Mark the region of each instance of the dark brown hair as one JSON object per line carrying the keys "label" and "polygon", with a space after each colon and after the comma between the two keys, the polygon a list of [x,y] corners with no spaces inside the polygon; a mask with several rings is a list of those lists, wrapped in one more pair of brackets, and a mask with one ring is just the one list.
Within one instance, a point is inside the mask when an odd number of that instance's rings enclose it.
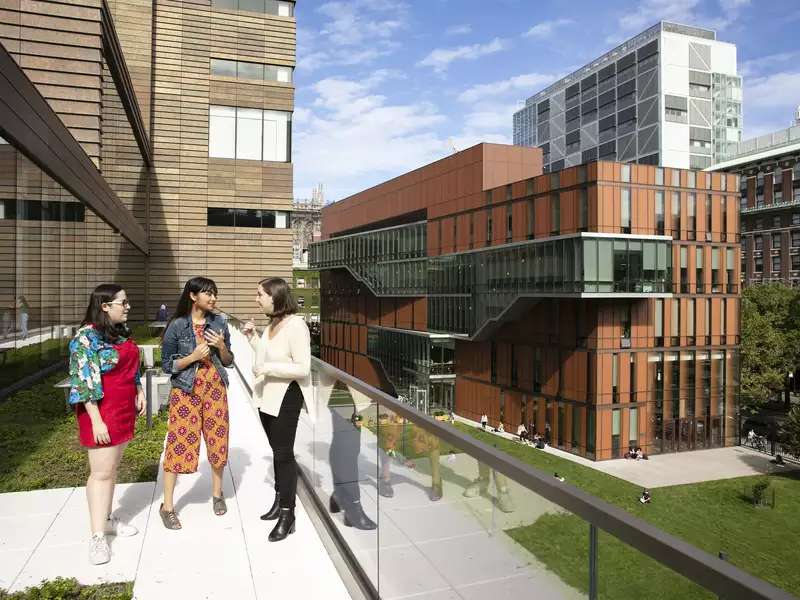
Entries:
{"label": "dark brown hair", "polygon": [[130,337],[130,331],[124,323],[114,324],[110,321],[107,312],[102,309],[103,304],[112,302],[117,294],[125,289],[117,284],[101,284],[94,289],[90,295],[89,303],[81,326],[91,324],[101,333],[105,340],[112,343],[116,343],[120,337]]}
{"label": "dark brown hair", "polygon": [[291,292],[290,288],[285,280],[281,278],[265,278],[258,283],[261,287],[273,300],[273,312],[271,316],[272,323],[277,324],[286,316],[298,313],[299,307]]}

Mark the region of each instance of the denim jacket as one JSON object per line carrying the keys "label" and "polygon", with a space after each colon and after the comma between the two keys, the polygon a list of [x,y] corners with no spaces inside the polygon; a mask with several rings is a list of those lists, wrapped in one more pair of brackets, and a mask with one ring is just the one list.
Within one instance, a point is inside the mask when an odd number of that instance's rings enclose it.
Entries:
{"label": "denim jacket", "polygon": [[[198,361],[181,370],[177,370],[177,361],[191,354],[196,349],[196,340],[191,317],[178,317],[170,323],[164,335],[162,343],[162,368],[165,373],[171,374],[171,385],[188,393],[192,392],[194,381],[198,366]],[[225,345],[230,349],[230,334],[225,320],[219,315],[207,313],[205,329],[210,329],[218,333],[223,333]],[[218,350],[212,347],[209,355],[221,378],[226,387],[229,383],[227,371],[221,361]]]}

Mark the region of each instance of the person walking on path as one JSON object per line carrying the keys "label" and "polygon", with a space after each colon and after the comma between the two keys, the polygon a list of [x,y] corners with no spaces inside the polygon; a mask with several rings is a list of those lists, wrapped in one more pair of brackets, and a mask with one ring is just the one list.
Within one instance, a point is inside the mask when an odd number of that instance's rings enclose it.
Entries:
{"label": "person walking on path", "polygon": [[294,454],[294,445],[299,416],[304,399],[311,418],[315,419],[315,408],[312,402],[310,368],[311,359],[309,330],[303,318],[297,314],[298,306],[286,282],[279,278],[267,278],[257,285],[256,302],[270,321],[260,337],[256,334],[254,321],[248,321],[243,329],[255,351],[253,370],[255,378],[254,400],[273,455],[274,480],[276,494],[271,508],[262,516],[262,520],[278,520],[268,539],[272,542],[283,540],[296,529],[294,512],[297,480],[297,466]]}
{"label": "person walking on path", "polygon": [[117,284],[104,284],[97,287],[91,294],[83,322],[69,345],[70,359],[69,367],[70,383],[69,403],[75,407],[80,444],[87,449],[90,472],[86,486],[91,532],[89,559],[95,565],[109,562],[112,555],[105,535],[132,536],[139,532],[136,528],[111,515],[114,491],[118,469],[124,449],[133,437],[137,414],[142,415],[145,410],[145,399],[139,373],[139,350],[126,326],[130,305],[124,289]]}
{"label": "person walking on path", "polygon": [[195,277],[186,282],[173,315],[166,328],[162,342],[162,369],[171,376],[168,429],[164,453],[164,500],[159,512],[165,527],[175,530],[183,528],[174,507],[174,491],[179,473],[195,473],[198,467],[201,434],[205,440],[207,455],[212,471],[212,507],[215,514],[222,517],[227,511],[222,486],[224,467],[227,463],[229,451],[229,415],[227,399],[228,374],[225,368],[232,365],[234,358],[230,348],[230,336],[225,318],[214,313],[218,291],[213,280],[203,277]]}

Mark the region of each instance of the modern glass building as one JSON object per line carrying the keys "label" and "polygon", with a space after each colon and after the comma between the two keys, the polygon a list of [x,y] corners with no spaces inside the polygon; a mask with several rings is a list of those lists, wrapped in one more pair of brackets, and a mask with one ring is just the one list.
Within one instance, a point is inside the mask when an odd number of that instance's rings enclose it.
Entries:
{"label": "modern glass building", "polygon": [[518,172],[511,166],[542,155],[539,149],[483,144],[323,208],[323,240],[311,245],[309,264],[322,270],[322,359],[427,410],[449,409],[476,422],[482,413],[511,432],[521,423],[543,434],[552,445],[594,459],[618,458],[629,445],[642,446],[651,454],[727,445],[737,441],[739,268],[738,179],[733,175],[599,161],[545,174],[535,160]]}
{"label": "modern glass building", "polygon": [[595,160],[613,160],[687,169],[701,169],[731,156],[742,132],[742,82],[736,71],[736,46],[717,40],[715,31],[667,22],[660,22],[527,99],[524,107],[513,115],[513,138],[515,144],[543,148],[545,171],[552,171]]}

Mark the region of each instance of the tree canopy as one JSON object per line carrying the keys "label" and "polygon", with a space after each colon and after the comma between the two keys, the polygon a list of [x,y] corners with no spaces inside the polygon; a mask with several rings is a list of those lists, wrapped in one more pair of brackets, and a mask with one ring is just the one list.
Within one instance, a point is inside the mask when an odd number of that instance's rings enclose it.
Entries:
{"label": "tree canopy", "polygon": [[741,326],[741,397],[743,411],[754,412],[770,400],[779,396],[786,386],[788,375],[800,361],[800,290],[777,284],[751,286],[745,289],[742,295]]}

